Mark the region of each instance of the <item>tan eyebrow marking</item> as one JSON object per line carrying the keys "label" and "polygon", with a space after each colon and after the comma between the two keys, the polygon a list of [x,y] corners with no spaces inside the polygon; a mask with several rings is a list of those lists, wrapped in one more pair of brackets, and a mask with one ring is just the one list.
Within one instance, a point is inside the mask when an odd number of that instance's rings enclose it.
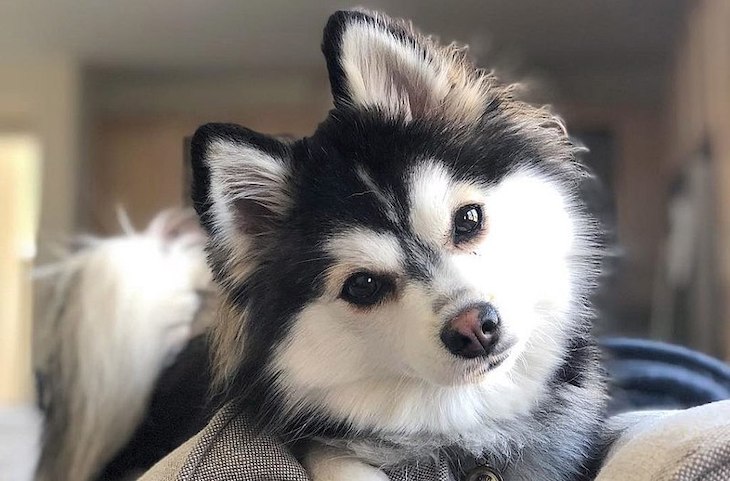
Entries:
{"label": "tan eyebrow marking", "polygon": [[338,289],[345,280],[352,274],[358,271],[370,271],[378,273],[385,273],[398,274],[403,270],[404,260],[404,254],[398,240],[393,234],[375,231],[367,228],[357,227],[336,234],[327,241],[323,249],[336,261],[333,265],[325,274],[331,289]]}

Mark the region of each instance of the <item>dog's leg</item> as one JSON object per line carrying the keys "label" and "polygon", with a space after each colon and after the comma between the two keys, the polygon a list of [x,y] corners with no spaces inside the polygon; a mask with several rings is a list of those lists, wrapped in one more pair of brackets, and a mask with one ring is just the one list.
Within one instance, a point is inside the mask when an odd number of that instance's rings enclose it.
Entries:
{"label": "dog's leg", "polygon": [[312,481],[389,481],[387,475],[381,470],[365,463],[346,451],[335,448],[318,445],[313,445],[308,451],[303,460],[304,466]]}

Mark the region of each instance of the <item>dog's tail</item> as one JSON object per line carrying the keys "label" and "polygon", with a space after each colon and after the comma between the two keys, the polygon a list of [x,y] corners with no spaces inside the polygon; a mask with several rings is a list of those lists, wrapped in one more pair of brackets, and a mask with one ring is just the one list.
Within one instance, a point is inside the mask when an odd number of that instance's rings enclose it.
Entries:
{"label": "dog's tail", "polygon": [[145,412],[149,398],[160,371],[173,360],[191,336],[203,330],[208,315],[200,315],[206,292],[210,292],[210,279],[203,250],[204,238],[190,212],[170,211],[159,215],[145,231],[111,239],[87,241],[85,247],[57,265],[43,269],[40,282],[46,289],[46,314],[37,327],[35,341],[36,364],[39,380],[40,402],[45,412],[44,437],[36,477],[38,481],[92,480],[133,434]]}

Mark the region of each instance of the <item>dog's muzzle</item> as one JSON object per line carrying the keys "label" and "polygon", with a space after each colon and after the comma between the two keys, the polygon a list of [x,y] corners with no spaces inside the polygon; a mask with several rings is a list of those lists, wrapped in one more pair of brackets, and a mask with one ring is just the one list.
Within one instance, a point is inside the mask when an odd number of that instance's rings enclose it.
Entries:
{"label": "dog's muzzle", "polygon": [[454,355],[469,359],[489,356],[500,339],[500,317],[496,308],[491,303],[479,303],[468,306],[447,322],[441,332],[440,338],[447,349]]}

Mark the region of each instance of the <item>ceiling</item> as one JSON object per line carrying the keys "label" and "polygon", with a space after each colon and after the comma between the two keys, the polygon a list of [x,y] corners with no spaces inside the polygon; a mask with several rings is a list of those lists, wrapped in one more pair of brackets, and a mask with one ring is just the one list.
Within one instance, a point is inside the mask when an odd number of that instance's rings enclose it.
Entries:
{"label": "ceiling", "polygon": [[[0,55],[54,54],[71,55],[88,64],[135,68],[199,68],[252,66],[273,68],[320,66],[319,46],[321,31],[328,15],[334,10],[352,5],[344,1],[238,0],[132,0],[117,1],[95,0],[16,0],[0,2]],[[578,63],[586,67],[619,64],[660,64],[665,62],[676,35],[685,3],[681,0],[403,0],[363,0],[361,4],[411,19],[424,30],[438,34],[443,39],[471,43],[478,57],[487,52],[531,63],[566,68]]]}

